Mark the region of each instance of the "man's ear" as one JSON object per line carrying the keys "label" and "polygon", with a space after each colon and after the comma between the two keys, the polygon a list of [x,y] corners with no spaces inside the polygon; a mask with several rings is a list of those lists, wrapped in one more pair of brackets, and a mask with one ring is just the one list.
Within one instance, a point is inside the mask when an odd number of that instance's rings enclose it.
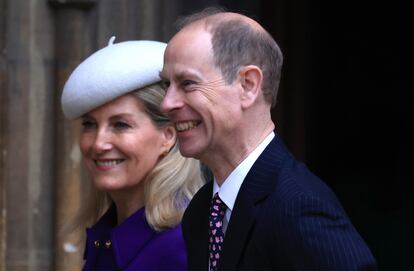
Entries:
{"label": "man's ear", "polygon": [[241,101],[243,108],[247,108],[251,106],[256,100],[258,96],[262,94],[261,89],[263,79],[263,75],[261,69],[254,65],[249,65],[244,67],[239,71],[239,75],[241,86],[242,86]]}

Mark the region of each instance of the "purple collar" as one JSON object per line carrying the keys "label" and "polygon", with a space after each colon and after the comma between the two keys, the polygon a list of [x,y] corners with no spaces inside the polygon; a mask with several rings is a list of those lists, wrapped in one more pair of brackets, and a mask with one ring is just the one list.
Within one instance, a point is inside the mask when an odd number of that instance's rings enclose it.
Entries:
{"label": "purple collar", "polygon": [[120,224],[116,226],[117,217],[116,208],[113,204],[104,215],[98,221],[95,225],[87,230],[87,235],[88,239],[87,250],[94,241],[102,236],[108,236],[112,243],[112,247],[117,267],[122,270],[126,268],[128,265],[140,252],[156,234],[156,233],[148,224],[145,217],[145,209],[144,207],[138,210]]}

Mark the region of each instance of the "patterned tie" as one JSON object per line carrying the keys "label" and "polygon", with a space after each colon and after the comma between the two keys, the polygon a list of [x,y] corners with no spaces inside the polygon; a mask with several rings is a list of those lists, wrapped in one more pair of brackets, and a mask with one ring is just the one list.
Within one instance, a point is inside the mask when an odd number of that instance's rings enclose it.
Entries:
{"label": "patterned tie", "polygon": [[223,228],[223,219],[225,214],[226,206],[219,197],[217,192],[213,197],[210,210],[209,225],[209,261],[210,271],[217,271],[218,264],[220,260],[220,254],[222,250],[223,246],[224,237]]}

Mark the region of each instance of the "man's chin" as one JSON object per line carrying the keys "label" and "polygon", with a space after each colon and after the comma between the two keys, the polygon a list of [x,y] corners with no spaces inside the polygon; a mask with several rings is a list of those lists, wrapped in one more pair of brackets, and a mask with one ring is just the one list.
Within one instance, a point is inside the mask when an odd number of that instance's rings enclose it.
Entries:
{"label": "man's chin", "polygon": [[200,151],[199,149],[195,149],[194,146],[185,146],[179,145],[179,149],[182,156],[189,158],[192,158],[199,159],[200,155]]}

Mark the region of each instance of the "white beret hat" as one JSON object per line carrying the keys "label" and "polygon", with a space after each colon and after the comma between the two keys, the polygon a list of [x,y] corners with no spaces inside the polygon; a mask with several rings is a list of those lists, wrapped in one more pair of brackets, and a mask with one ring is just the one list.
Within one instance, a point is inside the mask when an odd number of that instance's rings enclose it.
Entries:
{"label": "white beret hat", "polygon": [[62,108],[65,116],[69,119],[75,119],[92,110],[131,91],[147,86],[160,81],[159,73],[162,69],[163,65],[163,56],[166,44],[161,42],[144,40],[134,41],[127,41],[113,44],[114,37],[112,37],[109,42],[108,46],[97,51],[87,58],[74,70],[65,84],[61,98]]}

